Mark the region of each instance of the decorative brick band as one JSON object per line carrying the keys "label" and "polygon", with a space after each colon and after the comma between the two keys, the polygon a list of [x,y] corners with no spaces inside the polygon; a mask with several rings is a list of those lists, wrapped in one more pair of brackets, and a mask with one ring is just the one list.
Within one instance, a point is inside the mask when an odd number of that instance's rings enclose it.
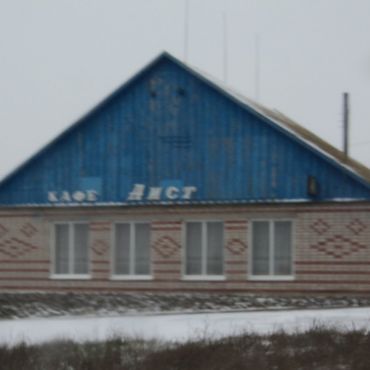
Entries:
{"label": "decorative brick band", "polygon": [[105,254],[109,249],[109,243],[104,240],[98,240],[100,239],[96,240],[95,240],[93,244],[92,249],[96,255],[101,256]]}
{"label": "decorative brick band", "polygon": [[5,225],[0,224],[0,238],[1,238],[7,234],[9,230],[4,226]]}
{"label": "decorative brick band", "polygon": [[90,222],[89,229],[92,231],[110,231],[111,229],[111,223],[109,222],[92,222],[91,224]]}
{"label": "decorative brick band", "polygon": [[335,271],[331,270],[332,271],[324,270],[296,270],[296,274],[300,274],[325,275],[370,275],[370,271],[360,271],[356,270],[352,271],[348,271],[339,270]]}
{"label": "decorative brick band", "polygon": [[248,226],[248,222],[245,220],[228,220],[226,221],[225,222],[225,230],[230,231],[243,231],[247,230]]}
{"label": "decorative brick band", "polygon": [[246,270],[227,270],[229,271],[225,271],[226,276],[227,275],[240,274],[246,275],[244,274],[246,274]]}
{"label": "decorative brick band", "polygon": [[110,270],[108,269],[92,269],[92,273],[110,273]]}
{"label": "decorative brick band", "polygon": [[177,270],[167,270],[159,269],[157,270],[153,270],[154,274],[181,274],[181,271]]}
{"label": "decorative brick band", "polygon": [[[11,268],[0,268],[0,272],[49,272],[49,269],[43,268],[35,269],[37,268],[31,269],[33,268],[29,269]],[[11,279],[13,279],[12,277]]]}
{"label": "decorative brick band", "polygon": [[367,225],[366,225],[361,221],[357,218],[353,220],[347,225],[346,226],[350,231],[356,235],[358,235],[367,228]]}
{"label": "decorative brick band", "polygon": [[38,247],[30,243],[24,241],[20,239],[13,237],[10,238],[1,240],[0,243],[0,253],[4,254],[9,257],[14,258],[20,257],[37,249],[38,249]]}
{"label": "decorative brick band", "polygon": [[172,265],[170,264],[177,265],[181,265],[182,263],[181,261],[177,260],[155,260],[151,262],[156,265]]}
{"label": "decorative brick band", "polygon": [[152,225],[156,226],[157,225],[181,225],[182,222],[180,221],[154,221],[153,220]]}
{"label": "decorative brick band", "polygon": [[311,248],[316,250],[328,256],[331,256],[335,258],[340,259],[346,256],[349,256],[360,251],[362,249],[366,249],[366,246],[356,241],[337,234],[327,238],[324,240],[320,241],[313,245],[311,245]]}
{"label": "decorative brick band", "polygon": [[9,264],[33,264],[33,263],[37,264],[41,264],[45,263],[49,264],[50,262],[50,260],[24,260],[20,259],[16,260],[1,260],[0,258],[0,264],[4,263]]}
{"label": "decorative brick band", "polygon": [[27,237],[31,237],[38,232],[38,230],[34,225],[29,222],[28,222],[24,224],[23,224],[21,228],[20,227],[20,232]]}
{"label": "decorative brick band", "polygon": [[181,231],[181,224],[183,224],[179,221],[153,221],[151,225],[151,230],[154,231]]}
{"label": "decorative brick band", "polygon": [[110,261],[104,260],[94,260],[90,262],[93,264],[110,264]]}
{"label": "decorative brick band", "polygon": [[323,261],[321,260],[317,261],[313,260],[311,261],[296,261],[295,264],[298,265],[354,265],[352,266],[361,265],[369,265],[370,267],[370,261]]}
{"label": "decorative brick band", "polygon": [[159,255],[166,259],[172,257],[181,247],[173,238],[167,235],[161,237],[154,242],[153,247]]}
{"label": "decorative brick band", "polygon": [[181,227],[152,227],[151,230],[154,231],[181,231]]}
{"label": "decorative brick band", "polygon": [[232,238],[234,239],[230,239],[227,244],[226,247],[231,253],[232,254],[238,256],[243,255],[246,250],[247,250],[247,246],[241,239],[237,238]]}

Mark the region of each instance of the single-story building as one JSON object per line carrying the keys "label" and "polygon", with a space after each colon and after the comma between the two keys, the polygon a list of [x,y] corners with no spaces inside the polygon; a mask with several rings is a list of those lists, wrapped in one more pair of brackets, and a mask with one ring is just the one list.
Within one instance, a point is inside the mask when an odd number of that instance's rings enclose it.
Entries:
{"label": "single-story building", "polygon": [[277,111],[272,111],[240,95],[164,52],[96,107],[0,182],[0,291],[168,291],[324,293],[368,293],[370,286],[370,170],[333,147]]}

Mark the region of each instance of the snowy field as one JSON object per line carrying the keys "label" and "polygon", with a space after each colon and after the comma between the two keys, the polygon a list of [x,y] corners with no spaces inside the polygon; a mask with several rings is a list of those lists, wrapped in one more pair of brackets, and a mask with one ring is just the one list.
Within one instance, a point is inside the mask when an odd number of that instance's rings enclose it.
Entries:
{"label": "snowy field", "polygon": [[12,345],[22,341],[29,343],[40,343],[56,339],[72,339],[77,341],[94,340],[103,340],[117,335],[127,337],[150,339],[158,339],[168,341],[185,341],[193,339],[213,338],[250,332],[265,334],[280,330],[290,332],[300,330],[305,330],[316,325],[324,325],[337,328],[341,330],[362,329],[370,330],[370,308],[350,308],[346,309],[304,310],[251,312],[217,313],[171,314],[152,314],[125,315],[118,317],[65,317],[34,319],[0,320],[0,344]]}

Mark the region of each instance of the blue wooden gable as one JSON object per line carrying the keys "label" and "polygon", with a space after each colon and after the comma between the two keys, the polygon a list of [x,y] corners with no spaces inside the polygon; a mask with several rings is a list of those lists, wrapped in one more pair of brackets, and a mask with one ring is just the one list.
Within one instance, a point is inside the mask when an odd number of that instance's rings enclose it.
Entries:
{"label": "blue wooden gable", "polygon": [[[0,205],[31,205],[122,204],[266,202],[348,200],[370,199],[370,187],[367,181],[334,159],[311,146],[297,136],[256,111],[251,107],[236,100],[233,96],[166,53],[159,57],[98,106],[6,178],[0,184]],[[313,180],[314,192],[308,190],[308,180]]]}

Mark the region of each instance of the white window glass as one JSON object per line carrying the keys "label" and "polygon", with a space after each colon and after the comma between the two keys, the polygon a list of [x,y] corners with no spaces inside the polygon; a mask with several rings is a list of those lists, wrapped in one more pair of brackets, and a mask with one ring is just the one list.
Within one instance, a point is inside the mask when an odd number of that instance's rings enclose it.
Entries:
{"label": "white window glass", "polygon": [[222,222],[207,222],[207,266],[206,273],[212,275],[223,275],[223,224]]}
{"label": "white window glass", "polygon": [[116,224],[115,231],[115,247],[114,270],[114,274],[119,275],[150,275],[150,224],[146,223],[123,223],[119,224]]}
{"label": "white window glass", "polygon": [[75,224],[74,227],[74,274],[87,274],[88,272],[88,224]]}
{"label": "white window glass", "polygon": [[253,242],[252,240],[253,250],[252,254],[253,256],[253,275],[268,275],[269,273],[269,222],[259,221],[253,223]]}
{"label": "white window glass", "polygon": [[274,227],[274,233],[275,231],[274,240],[274,271],[275,275],[290,275],[292,272],[291,232],[291,222],[283,221],[275,222]]}
{"label": "white window glass", "polygon": [[135,238],[135,274],[140,275],[150,275],[150,224],[136,224],[135,227],[136,231]]}
{"label": "white window glass", "polygon": [[115,238],[116,245],[115,250],[115,257],[114,261],[115,267],[115,274],[130,274],[130,224],[117,224],[115,230],[116,233]]}
{"label": "white window glass", "polygon": [[257,276],[288,276],[292,274],[292,225],[291,221],[252,221],[252,275]]}
{"label": "white window glass", "polygon": [[55,251],[54,255],[55,259],[54,270],[55,274],[74,275],[88,275],[88,225],[83,223],[66,223],[64,224],[55,224]]}
{"label": "white window glass", "polygon": [[55,274],[69,274],[69,238],[69,225],[67,224],[59,225],[59,224],[55,226]]}
{"label": "white window glass", "polygon": [[202,272],[202,224],[198,222],[189,222],[186,226],[186,274],[191,275],[200,275]]}
{"label": "white window glass", "polygon": [[185,269],[186,275],[223,275],[223,222],[188,222],[186,225],[186,267]]}

